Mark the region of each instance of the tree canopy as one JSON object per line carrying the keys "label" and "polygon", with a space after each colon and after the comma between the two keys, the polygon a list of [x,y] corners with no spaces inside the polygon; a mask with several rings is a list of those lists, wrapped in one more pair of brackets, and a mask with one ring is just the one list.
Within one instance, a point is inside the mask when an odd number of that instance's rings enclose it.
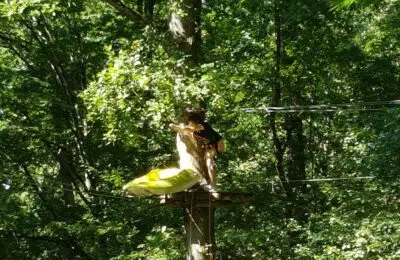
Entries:
{"label": "tree canopy", "polygon": [[174,134],[167,128],[170,122],[180,122],[185,107],[201,107],[206,110],[207,120],[225,139],[227,151],[217,157],[217,175],[220,191],[252,192],[257,199],[249,205],[216,210],[216,237],[218,258],[227,259],[398,259],[400,255],[400,100],[400,2],[395,0],[374,1],[276,0],[205,1],[197,0],[109,0],[99,1],[77,0],[7,0],[0,4],[0,259],[182,259],[185,253],[182,210],[160,207],[156,199],[126,198],[121,190],[125,184],[153,169],[178,165]]}

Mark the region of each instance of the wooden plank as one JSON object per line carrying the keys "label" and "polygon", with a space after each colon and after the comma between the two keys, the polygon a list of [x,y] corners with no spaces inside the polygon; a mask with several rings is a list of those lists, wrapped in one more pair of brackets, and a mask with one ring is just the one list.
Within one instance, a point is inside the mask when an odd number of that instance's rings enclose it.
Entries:
{"label": "wooden plank", "polygon": [[185,191],[187,192],[182,192],[164,196],[160,203],[168,207],[209,207],[213,208],[224,207],[228,207],[237,204],[245,203],[254,200],[255,196],[249,193],[227,192],[216,192],[194,191]]}

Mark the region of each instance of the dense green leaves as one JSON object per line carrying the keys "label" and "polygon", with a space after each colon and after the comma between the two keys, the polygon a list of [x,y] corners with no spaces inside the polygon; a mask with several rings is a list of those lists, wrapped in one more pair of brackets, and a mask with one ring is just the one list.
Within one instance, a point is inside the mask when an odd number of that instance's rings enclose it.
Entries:
{"label": "dense green leaves", "polygon": [[[181,259],[184,253],[183,215],[181,209],[163,208],[152,200],[122,197],[121,189],[124,184],[152,169],[177,166],[174,136],[167,126],[182,119],[182,110],[187,107],[206,107],[208,120],[225,138],[227,151],[218,157],[218,180],[221,191],[246,191],[256,194],[256,200],[248,205],[216,210],[217,254],[223,259],[398,259],[400,250],[399,223],[400,111],[399,106],[385,104],[342,106],[336,111],[267,114],[259,107],[272,106],[278,85],[280,89],[279,106],[374,102],[399,99],[400,67],[399,1],[275,1],[245,0],[232,2],[224,0],[202,1],[200,45],[188,51],[188,44],[177,41],[168,29],[172,11],[178,14],[182,22],[191,15],[185,14],[180,1],[68,1],[3,1],[0,5],[0,204],[0,259]],[[281,167],[284,176],[278,177],[277,164],[279,149],[283,150]],[[303,182],[295,179],[332,179],[319,182]],[[370,175],[376,178],[358,180],[351,178]]]}

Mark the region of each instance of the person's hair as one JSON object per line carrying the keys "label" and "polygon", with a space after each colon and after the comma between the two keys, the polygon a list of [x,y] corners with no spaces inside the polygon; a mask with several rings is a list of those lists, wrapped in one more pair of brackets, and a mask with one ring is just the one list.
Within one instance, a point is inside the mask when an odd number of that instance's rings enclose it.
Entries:
{"label": "person's hair", "polygon": [[188,121],[193,121],[197,123],[203,123],[205,120],[205,114],[203,110],[202,109],[186,108],[184,112],[184,116],[187,122]]}

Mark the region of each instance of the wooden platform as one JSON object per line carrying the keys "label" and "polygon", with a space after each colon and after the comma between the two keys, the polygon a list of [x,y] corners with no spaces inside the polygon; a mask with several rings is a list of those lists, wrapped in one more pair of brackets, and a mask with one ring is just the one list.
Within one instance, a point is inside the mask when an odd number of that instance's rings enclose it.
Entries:
{"label": "wooden platform", "polygon": [[160,196],[162,206],[169,207],[175,207],[182,208],[184,213],[185,241],[187,250],[186,259],[201,260],[207,259],[212,260],[216,259],[215,232],[215,212],[216,208],[227,207],[245,203],[254,200],[255,196],[249,193],[233,192],[208,192],[201,189],[194,189],[188,191],[176,193],[168,195]]}
{"label": "wooden platform", "polygon": [[233,192],[218,192],[196,191],[190,191],[181,192],[168,195],[161,196],[161,204],[167,207],[199,207],[210,208],[228,207],[236,204],[240,204],[245,203],[251,201],[255,199],[254,195],[249,193]]}

